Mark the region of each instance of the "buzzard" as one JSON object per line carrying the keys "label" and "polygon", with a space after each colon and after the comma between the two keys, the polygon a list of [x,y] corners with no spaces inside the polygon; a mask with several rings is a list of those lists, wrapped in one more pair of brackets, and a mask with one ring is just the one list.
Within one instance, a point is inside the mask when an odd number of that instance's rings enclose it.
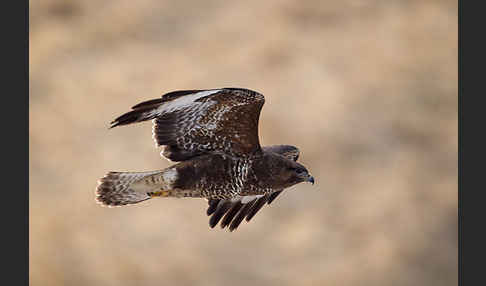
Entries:
{"label": "buzzard", "polygon": [[314,185],[314,179],[303,165],[296,162],[299,156],[298,148],[288,145],[260,146],[258,136],[258,124],[260,112],[264,102],[264,95],[251,90],[240,88],[223,88],[207,90],[184,90],[167,93],[160,98],[146,101],[133,106],[131,110],[112,121],[110,128],[153,119],[153,137],[157,146],[165,146],[161,155],[170,160],[178,163],[162,170],[143,172],[110,172],[100,179],[96,189],[97,201],[106,206],[120,206],[138,203],[156,197],[185,197],[206,198],[208,202],[207,216],[210,216],[209,224],[212,229],[220,222],[222,228],[228,227],[230,231],[235,230],[245,218],[248,222],[266,204],[270,204],[286,188],[302,182],[310,182]]}

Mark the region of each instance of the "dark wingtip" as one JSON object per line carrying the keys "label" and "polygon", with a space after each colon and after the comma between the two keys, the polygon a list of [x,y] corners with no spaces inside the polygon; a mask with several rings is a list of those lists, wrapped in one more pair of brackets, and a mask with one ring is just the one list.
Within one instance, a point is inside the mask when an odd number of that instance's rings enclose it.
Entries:
{"label": "dark wingtip", "polygon": [[117,126],[119,126],[119,122],[118,122],[112,121],[114,122],[110,122],[110,127],[109,125],[108,129],[111,129]]}
{"label": "dark wingtip", "polygon": [[267,203],[269,205],[274,201],[272,200],[276,200],[274,199],[281,194],[283,190],[282,190],[275,192],[269,195],[269,197]]}
{"label": "dark wingtip", "polygon": [[210,228],[213,228],[221,221],[220,225],[222,229],[226,228],[231,232],[237,229],[243,220],[250,221],[266,203],[270,203],[283,191],[281,190],[268,195],[268,194],[258,198],[256,198],[244,204],[240,201],[232,202],[228,200],[212,199],[208,199],[208,208],[207,213],[210,217],[209,224]]}
{"label": "dark wingtip", "polygon": [[233,203],[229,201],[224,201],[226,202],[219,203],[217,208],[210,218],[209,224],[211,227],[212,228],[217,225],[223,216],[233,205]]}
{"label": "dark wingtip", "polygon": [[230,225],[229,224],[229,229],[231,232],[236,229],[238,228],[238,227],[244,219],[253,206],[257,199],[255,199],[245,204],[235,217],[233,219]]}
{"label": "dark wingtip", "polygon": [[267,195],[257,199],[257,200],[252,207],[252,208],[245,218],[247,222],[249,222],[263,206],[264,206],[268,199],[268,195]]}
{"label": "dark wingtip", "polygon": [[206,212],[208,216],[214,213],[215,212],[220,201],[219,199],[211,199],[209,200],[208,201],[208,208]]}
{"label": "dark wingtip", "polygon": [[221,228],[224,228],[228,226],[243,206],[243,204],[239,201],[233,204],[233,205],[227,212],[223,218],[220,224]]}

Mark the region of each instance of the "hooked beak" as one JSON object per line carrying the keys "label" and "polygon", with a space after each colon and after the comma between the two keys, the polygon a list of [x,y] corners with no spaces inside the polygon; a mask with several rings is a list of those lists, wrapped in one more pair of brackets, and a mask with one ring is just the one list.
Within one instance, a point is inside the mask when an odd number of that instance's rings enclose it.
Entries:
{"label": "hooked beak", "polygon": [[312,183],[313,186],[314,184],[314,177],[313,177],[309,175],[308,179],[306,180],[311,183]]}

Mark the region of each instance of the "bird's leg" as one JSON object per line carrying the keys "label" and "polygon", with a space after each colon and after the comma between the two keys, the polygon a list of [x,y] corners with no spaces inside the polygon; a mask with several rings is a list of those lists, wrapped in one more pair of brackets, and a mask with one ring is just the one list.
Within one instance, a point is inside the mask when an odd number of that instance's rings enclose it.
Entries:
{"label": "bird's leg", "polygon": [[170,196],[170,191],[166,190],[161,190],[163,189],[159,190],[161,191],[149,192],[146,194],[150,196],[151,197],[166,197]]}

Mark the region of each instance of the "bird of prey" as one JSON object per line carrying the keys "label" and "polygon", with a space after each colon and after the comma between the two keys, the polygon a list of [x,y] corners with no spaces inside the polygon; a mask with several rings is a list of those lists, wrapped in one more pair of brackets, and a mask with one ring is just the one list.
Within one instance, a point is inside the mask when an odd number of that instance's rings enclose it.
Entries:
{"label": "bird of prey", "polygon": [[158,146],[165,146],[161,156],[177,163],[163,170],[143,172],[110,172],[100,179],[96,189],[97,201],[106,206],[118,206],[134,204],[156,197],[183,197],[204,198],[208,200],[207,216],[210,216],[209,224],[212,229],[221,221],[220,226],[233,232],[245,218],[248,222],[266,204],[270,204],[286,188],[302,182],[314,183],[314,179],[303,165],[296,162],[300,153],[298,148],[288,145],[260,146],[258,135],[258,124],[260,112],[264,102],[264,95],[251,90],[240,88],[221,88],[208,90],[181,90],[168,93],[159,98],[143,102],[133,106],[131,110],[112,121],[110,128],[149,120],[153,120],[153,138]]}

